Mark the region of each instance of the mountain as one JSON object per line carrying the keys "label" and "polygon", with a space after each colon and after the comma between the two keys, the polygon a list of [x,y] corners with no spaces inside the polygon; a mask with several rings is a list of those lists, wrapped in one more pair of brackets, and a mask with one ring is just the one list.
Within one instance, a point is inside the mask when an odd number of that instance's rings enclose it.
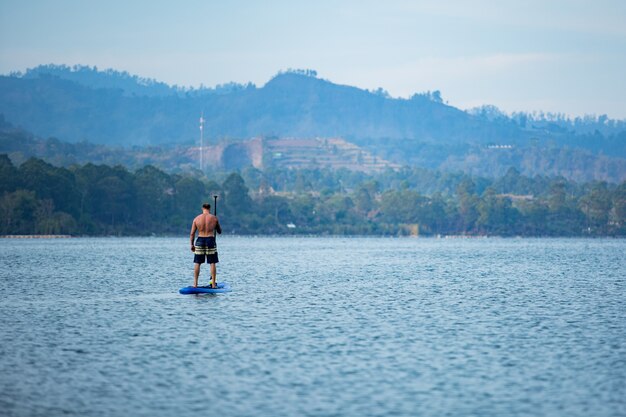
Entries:
{"label": "mountain", "polygon": [[[362,150],[349,151],[396,164],[454,171],[465,171],[487,176],[499,176],[512,166],[526,175],[546,174],[567,176],[577,180],[597,179],[619,181],[626,177],[626,121],[609,120],[605,115],[571,119],[559,114],[517,113],[509,116],[490,105],[464,112],[445,103],[438,91],[412,95],[410,99],[392,98],[384,90],[370,91],[321,80],[313,70],[280,72],[263,86],[231,83],[210,88],[183,88],[113,70],[100,71],[96,67],[44,65],[29,70],[0,77],[0,114],[9,122],[41,138],[59,138],[61,142],[82,143],[128,148],[135,146],[182,146],[188,148],[199,145],[198,118],[204,114],[205,144],[224,150],[223,166],[227,168],[230,156],[239,152],[234,144],[258,137],[267,138],[267,152],[271,152],[276,140],[330,138],[348,141]],[[293,159],[301,149],[287,147],[296,153],[283,160]],[[88,152],[102,154],[109,152],[100,149]],[[249,160],[239,158],[236,167]],[[118,149],[110,155],[124,152]]]}
{"label": "mountain", "polygon": [[101,71],[96,67],[76,65],[72,67],[65,65],[50,65],[41,65],[31,69],[27,69],[24,73],[12,73],[11,76],[27,79],[39,78],[43,76],[51,76],[75,82],[84,86],[97,89],[102,88],[121,90],[126,95],[131,96],[135,95],[157,97],[168,96],[177,94],[183,96],[187,95],[224,94],[253,86],[249,84],[244,85],[231,82],[211,88],[203,87],[198,89],[181,87],[176,85],[172,86],[154,79],[140,77],[136,75],[132,75],[125,71],[119,71],[112,69],[108,69]]}
{"label": "mountain", "polygon": [[393,99],[384,94],[331,83],[302,72],[279,73],[260,89],[251,84],[218,89],[186,90],[112,71],[74,70],[68,67],[45,66],[25,73],[0,77],[0,111],[9,121],[41,136],[54,136],[70,141],[88,140],[94,143],[136,145],[193,142],[198,136],[197,121],[202,111],[206,120],[205,130],[210,138],[234,138],[243,139],[263,135],[302,137],[341,137],[353,139],[384,138],[395,140],[492,142],[504,135],[512,141],[528,136],[514,123],[505,126],[477,117],[445,104],[431,95],[416,95],[409,99]]}

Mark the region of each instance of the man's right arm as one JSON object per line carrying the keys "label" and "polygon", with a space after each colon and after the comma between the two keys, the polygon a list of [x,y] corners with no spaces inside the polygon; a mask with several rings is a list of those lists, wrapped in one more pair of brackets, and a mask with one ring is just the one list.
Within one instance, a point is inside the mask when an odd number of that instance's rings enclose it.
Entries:
{"label": "man's right arm", "polygon": [[220,234],[222,233],[222,230],[218,219],[216,217],[216,224],[215,229],[219,235]]}
{"label": "man's right arm", "polygon": [[197,227],[194,220],[192,223],[192,225],[190,234],[190,238],[191,250],[193,251],[195,250],[194,243],[194,239],[197,228]]}

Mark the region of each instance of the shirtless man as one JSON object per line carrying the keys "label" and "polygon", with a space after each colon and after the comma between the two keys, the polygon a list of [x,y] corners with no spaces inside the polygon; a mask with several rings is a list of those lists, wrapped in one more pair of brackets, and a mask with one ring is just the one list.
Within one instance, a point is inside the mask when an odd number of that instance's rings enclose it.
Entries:
{"label": "shirtless man", "polygon": [[[216,265],[219,261],[216,245],[215,232],[221,234],[222,230],[217,217],[210,213],[210,204],[206,203],[202,205],[202,214],[198,215],[193,221],[190,234],[191,250],[194,254],[194,287],[197,287],[201,264],[205,262],[209,263],[211,267],[211,287],[216,289]],[[197,230],[198,236],[194,246],[194,239]]]}

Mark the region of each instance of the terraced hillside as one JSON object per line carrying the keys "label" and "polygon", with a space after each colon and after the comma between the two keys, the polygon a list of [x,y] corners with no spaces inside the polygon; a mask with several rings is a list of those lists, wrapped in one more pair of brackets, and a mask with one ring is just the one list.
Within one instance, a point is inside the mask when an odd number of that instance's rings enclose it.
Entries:
{"label": "terraced hillside", "polygon": [[[238,169],[250,166],[260,169],[271,167],[290,168],[315,168],[344,169],[367,172],[378,172],[388,168],[395,169],[401,166],[375,156],[356,145],[339,138],[254,138],[243,142],[221,143],[216,145],[204,147],[204,160],[206,169],[216,166],[227,169]],[[187,148],[185,153],[188,160],[200,159],[200,147]]]}
{"label": "terraced hillside", "polygon": [[264,164],[270,163],[276,166],[291,168],[316,168],[323,167],[333,169],[344,169],[368,172],[375,172],[390,168],[398,168],[399,166],[382,159],[359,147],[340,138],[323,138],[305,139],[286,138],[282,139],[264,139]]}

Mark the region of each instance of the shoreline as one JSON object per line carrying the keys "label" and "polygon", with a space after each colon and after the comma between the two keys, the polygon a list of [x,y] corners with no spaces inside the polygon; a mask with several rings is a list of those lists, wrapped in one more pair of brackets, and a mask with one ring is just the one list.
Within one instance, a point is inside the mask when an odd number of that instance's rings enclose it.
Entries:
{"label": "shoreline", "polygon": [[[418,240],[426,239],[445,240],[471,239],[469,240],[484,239],[619,239],[624,239],[626,236],[604,235],[591,236],[587,235],[561,236],[550,236],[544,235],[530,236],[484,235],[422,235],[418,236],[404,235],[380,235],[366,234],[362,235],[354,234],[248,234],[225,234],[218,237],[221,238],[262,238],[266,237],[279,238],[329,238],[333,239],[348,238],[367,238],[378,239],[382,238]],[[178,235],[162,234],[164,235],[0,235],[0,239],[59,239],[100,238],[187,238],[186,236]]]}
{"label": "shoreline", "polygon": [[72,238],[75,236],[69,235],[0,235],[0,238],[24,239],[53,239],[68,238]]}

